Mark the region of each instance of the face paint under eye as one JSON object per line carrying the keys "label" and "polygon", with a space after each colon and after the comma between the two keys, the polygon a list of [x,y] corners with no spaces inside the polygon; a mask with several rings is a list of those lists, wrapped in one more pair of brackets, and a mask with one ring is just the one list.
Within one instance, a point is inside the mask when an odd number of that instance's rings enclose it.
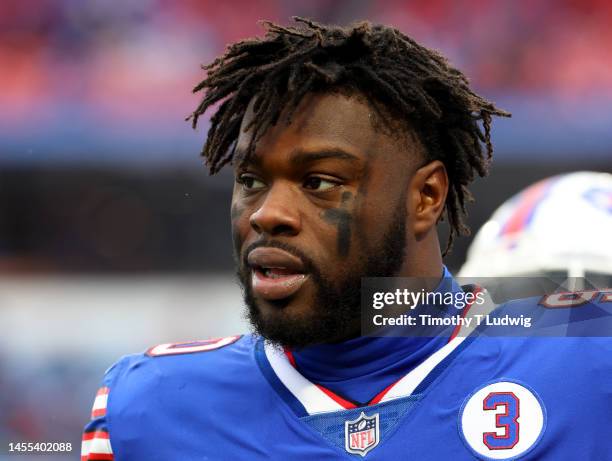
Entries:
{"label": "face paint under eye", "polygon": [[338,231],[337,244],[337,248],[338,252],[341,257],[346,257],[350,248],[352,215],[347,209],[348,203],[352,197],[352,193],[346,190],[342,195],[342,203],[341,208],[337,208],[325,210],[322,214],[323,219],[337,226]]}
{"label": "face paint under eye", "polygon": [[234,252],[234,257],[237,263],[239,262],[240,258],[240,250],[242,246],[242,239],[239,230],[239,226],[238,222],[244,213],[245,207],[238,204],[234,203],[231,208],[231,218],[232,236],[232,240]]}

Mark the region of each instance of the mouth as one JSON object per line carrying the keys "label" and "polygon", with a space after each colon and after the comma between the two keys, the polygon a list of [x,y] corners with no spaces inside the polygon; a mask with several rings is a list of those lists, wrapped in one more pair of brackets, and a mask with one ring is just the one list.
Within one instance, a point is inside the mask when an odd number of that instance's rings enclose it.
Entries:
{"label": "mouth", "polygon": [[302,261],[293,255],[283,250],[277,248],[263,247],[259,247],[249,253],[247,260],[248,264],[252,271],[251,278],[252,290],[255,295],[263,299],[271,301],[278,300],[292,296],[301,288],[308,278]]}

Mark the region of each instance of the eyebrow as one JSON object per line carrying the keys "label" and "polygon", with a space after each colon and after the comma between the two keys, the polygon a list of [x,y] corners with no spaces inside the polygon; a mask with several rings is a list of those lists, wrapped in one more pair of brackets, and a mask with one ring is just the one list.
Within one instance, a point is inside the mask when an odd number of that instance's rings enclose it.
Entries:
{"label": "eyebrow", "polygon": [[[291,152],[289,162],[296,167],[300,167],[323,160],[330,159],[336,159],[345,160],[354,163],[360,162],[361,160],[358,156],[350,153],[338,148],[331,148],[327,149],[321,149],[314,151],[308,151],[300,149],[296,149]],[[262,160],[260,156],[251,155],[249,158],[247,163],[255,166],[261,166],[261,162]],[[245,153],[237,150],[234,154],[234,157],[238,160],[237,164],[243,163]]]}
{"label": "eyebrow", "polygon": [[353,154],[347,152],[341,149],[331,148],[333,149],[323,149],[315,151],[310,151],[296,150],[291,153],[290,158],[290,163],[295,166],[302,166],[322,160],[331,159],[335,159],[346,160],[352,162],[359,162],[360,158]]}

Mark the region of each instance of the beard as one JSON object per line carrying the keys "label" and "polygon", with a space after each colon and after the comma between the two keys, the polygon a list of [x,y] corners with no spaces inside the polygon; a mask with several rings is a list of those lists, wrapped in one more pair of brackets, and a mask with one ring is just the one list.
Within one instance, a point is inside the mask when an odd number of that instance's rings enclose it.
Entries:
{"label": "beard", "polygon": [[290,245],[277,241],[258,242],[250,246],[244,253],[248,255],[249,251],[259,246],[278,247],[300,258],[315,287],[311,308],[301,315],[287,312],[284,308],[291,299],[273,301],[277,308],[275,315],[263,316],[257,300],[253,295],[250,281],[251,271],[243,259],[237,274],[243,290],[243,295],[246,307],[246,317],[254,331],[272,343],[285,347],[298,348],[310,345],[342,341],[358,335],[361,317],[361,277],[391,277],[397,275],[404,261],[404,253],[406,241],[405,230],[406,212],[404,201],[400,200],[378,246],[368,250],[360,256],[358,264],[352,265],[354,269],[346,273],[335,285],[330,282],[334,277],[324,277],[313,261],[299,250]]}

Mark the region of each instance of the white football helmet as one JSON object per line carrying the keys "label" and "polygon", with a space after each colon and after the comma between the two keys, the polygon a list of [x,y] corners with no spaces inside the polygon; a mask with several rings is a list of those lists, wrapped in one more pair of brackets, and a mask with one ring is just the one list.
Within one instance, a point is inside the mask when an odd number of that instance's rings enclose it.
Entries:
{"label": "white football helmet", "polygon": [[554,273],[568,277],[612,276],[612,174],[593,172],[574,172],[553,177],[537,182],[511,198],[496,210],[490,219],[478,232],[468,251],[466,262],[458,273],[458,277],[500,277],[545,275]]}

